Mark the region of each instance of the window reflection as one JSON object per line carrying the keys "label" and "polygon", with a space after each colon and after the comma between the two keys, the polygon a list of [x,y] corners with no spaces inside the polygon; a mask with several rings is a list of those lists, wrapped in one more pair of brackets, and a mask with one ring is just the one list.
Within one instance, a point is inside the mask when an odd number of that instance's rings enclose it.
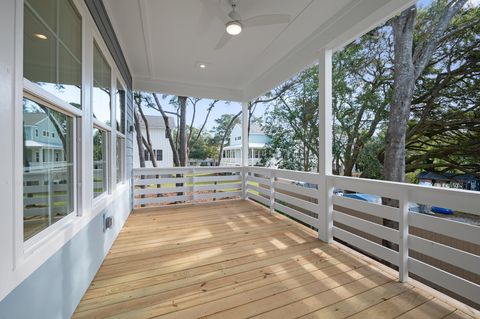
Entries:
{"label": "window reflection", "polygon": [[92,102],[93,102],[93,117],[105,124],[110,125],[111,121],[111,107],[110,103],[111,81],[111,70],[109,65],[102,53],[97,44],[95,42],[94,49],[94,79],[92,95],[93,94]]}
{"label": "window reflection", "polygon": [[116,102],[116,129],[123,134],[125,134],[125,90],[122,89],[121,85],[118,81],[117,83]]}
{"label": "window reflection", "polygon": [[74,6],[69,0],[25,0],[24,13],[24,78],[36,83],[50,93],[81,109],[81,63],[82,49],[81,18]]}
{"label": "window reflection", "polygon": [[106,143],[107,139],[105,131],[95,128],[93,130],[93,174],[94,194],[94,198],[106,192],[107,188],[107,173],[106,150]]}
{"label": "window reflection", "polygon": [[74,211],[73,155],[74,141],[73,118],[28,99],[23,100],[23,153],[24,171],[23,175],[24,185],[23,191],[24,219],[24,240],[28,239]]}
{"label": "window reflection", "polygon": [[119,183],[123,181],[124,179],[124,150],[125,140],[122,136],[117,136],[116,141],[116,182]]}

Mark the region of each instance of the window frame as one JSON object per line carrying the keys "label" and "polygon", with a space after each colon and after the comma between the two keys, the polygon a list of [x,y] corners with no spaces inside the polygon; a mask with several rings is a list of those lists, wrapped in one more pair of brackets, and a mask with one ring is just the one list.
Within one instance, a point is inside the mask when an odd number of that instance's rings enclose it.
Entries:
{"label": "window frame", "polygon": [[[116,120],[117,102],[116,95],[113,100],[112,119],[114,119],[113,123],[115,124],[113,129],[114,133],[112,137],[112,144],[115,148],[114,153],[115,155],[114,160],[112,159],[113,166],[113,170],[115,171],[114,177],[115,179],[111,181],[115,186],[125,184],[126,180],[126,145],[127,137],[126,135],[128,131],[127,122],[127,93],[126,86],[121,76],[115,75],[112,71],[113,77],[112,84],[116,85],[115,86],[113,91],[115,95],[119,88],[125,92],[123,99],[125,108],[124,113],[125,113],[123,126],[124,124],[125,134],[117,130]],[[116,147],[117,137],[123,138],[122,149],[122,158],[120,171],[121,177],[119,182],[117,176],[117,165],[116,161],[117,155],[116,153],[117,151]]]}
{"label": "window frame", "polygon": [[[22,104],[24,97],[36,103],[38,103],[72,118],[73,152],[73,182],[73,211],[55,223],[42,230],[26,240],[24,240],[23,209],[23,195],[21,201],[21,208],[19,215],[21,214],[21,230],[17,228],[21,235],[24,253],[29,253],[49,237],[74,219],[78,214],[78,203],[79,199],[77,182],[79,173],[78,166],[78,153],[79,153],[77,141],[78,135],[78,119],[82,117],[82,111],[75,108],[66,102],[45,91],[35,84],[24,78],[24,85],[22,97]],[[23,162],[22,164],[22,193],[23,194]],[[44,161],[42,154],[42,163]],[[67,105],[72,107],[66,107]],[[23,106],[22,113],[23,115]],[[23,155],[23,146],[22,153]]]}
{"label": "window frame", "polygon": [[95,197],[94,188],[95,181],[94,180],[94,173],[93,148],[93,133],[92,134],[92,152],[91,156],[92,160],[92,164],[90,170],[92,177],[92,201],[94,207],[98,205],[102,202],[105,197],[111,194],[111,185],[110,181],[111,173],[110,157],[111,133],[110,128],[102,122],[95,119],[93,119],[93,125],[91,131],[93,132],[94,129],[96,129],[105,133],[105,186],[105,190],[99,196]]}
{"label": "window frame", "polygon": [[[89,140],[92,134],[91,94],[93,74],[92,66],[93,62],[92,45],[94,38],[111,68],[111,77],[117,76],[125,89],[127,87],[121,73],[105,43],[97,26],[94,22],[90,12],[83,0],[70,0],[81,18],[81,39],[82,43],[81,62],[81,110],[75,107],[25,78],[23,71],[24,13],[24,0],[15,1],[14,15],[15,31],[14,35],[13,54],[20,58],[12,60],[13,84],[12,106],[10,111],[12,115],[14,129],[12,135],[13,159],[12,186],[11,191],[13,199],[11,218],[12,224],[0,226],[0,229],[5,230],[9,240],[5,242],[2,250],[4,257],[0,262],[0,266],[11,271],[0,273],[0,278],[6,285],[1,287],[0,293],[9,293],[75,236],[106,208],[116,200],[120,195],[127,196],[127,186],[120,186],[118,195],[105,196],[103,201],[94,205],[90,195],[91,181],[89,177],[91,173],[89,154],[92,145],[83,144],[81,140]],[[75,116],[74,124],[76,137],[73,146],[74,150],[76,189],[74,194],[76,214],[69,214],[54,224],[25,241],[23,236],[23,102],[26,92],[40,99],[41,103],[56,110],[60,109]],[[128,127],[128,102],[126,105],[126,133],[130,134]],[[125,97],[127,102],[130,92],[128,88]],[[127,152],[125,148],[125,166]],[[39,129],[39,136],[43,133]],[[40,153],[40,161],[43,154]]]}

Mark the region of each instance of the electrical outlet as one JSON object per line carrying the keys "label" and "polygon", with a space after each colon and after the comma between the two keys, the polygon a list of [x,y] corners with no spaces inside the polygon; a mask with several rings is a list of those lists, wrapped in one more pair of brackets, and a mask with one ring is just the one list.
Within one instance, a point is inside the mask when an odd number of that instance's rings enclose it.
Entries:
{"label": "electrical outlet", "polygon": [[113,226],[114,219],[113,216],[109,216],[107,217],[105,213],[103,216],[103,230],[104,232],[108,229],[112,228]]}

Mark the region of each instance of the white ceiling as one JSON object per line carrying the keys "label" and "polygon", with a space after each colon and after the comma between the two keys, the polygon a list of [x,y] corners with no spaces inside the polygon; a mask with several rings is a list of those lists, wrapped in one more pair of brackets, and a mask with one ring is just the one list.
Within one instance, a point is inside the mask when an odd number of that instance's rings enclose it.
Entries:
{"label": "white ceiling", "polygon": [[[104,2],[133,77],[134,88],[138,90],[239,101],[251,100],[276,86],[315,61],[319,49],[323,47],[337,48],[410,5],[415,0],[239,0],[238,11],[243,19],[262,14],[291,14],[291,23],[245,29],[240,35],[234,37],[220,50],[214,48],[225,30],[224,23],[203,2],[210,2],[227,15],[230,10],[227,0],[105,0]],[[204,70],[198,67],[199,62],[208,66]]]}

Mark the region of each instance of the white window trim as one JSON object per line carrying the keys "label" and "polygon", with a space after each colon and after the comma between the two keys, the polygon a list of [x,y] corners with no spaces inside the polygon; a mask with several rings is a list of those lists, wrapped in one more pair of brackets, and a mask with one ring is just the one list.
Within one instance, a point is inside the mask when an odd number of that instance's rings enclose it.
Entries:
{"label": "white window trim", "polygon": [[[91,93],[93,73],[93,41],[94,37],[111,67],[112,75],[116,75],[120,80],[123,87],[127,87],[102,38],[83,0],[72,0],[82,20],[82,95],[81,100],[82,110],[77,109],[54,96],[27,80],[23,76],[23,41],[24,1],[15,1],[15,19],[14,50],[15,60],[13,64],[14,77],[13,92],[13,100],[15,105],[12,109],[13,119],[13,127],[18,128],[13,131],[13,175],[14,182],[12,186],[13,204],[12,220],[14,227],[8,226],[6,233],[11,235],[12,241],[8,240],[2,247],[3,260],[0,266],[11,270],[0,274],[0,300],[9,293],[88,224],[94,218],[119,196],[128,196],[128,184],[119,184],[113,196],[106,196],[105,200],[93,207],[91,192],[93,191],[89,177],[91,173],[91,145],[81,143],[81,140],[89,140],[92,133]],[[26,91],[31,94],[41,98],[42,102],[49,101],[56,105],[62,105],[63,109],[78,117],[82,117],[81,121],[76,121],[79,139],[76,147],[80,154],[75,154],[77,177],[79,183],[76,196],[78,209],[77,216],[71,214],[49,227],[49,234],[29,246],[27,251],[23,236],[23,129],[23,111],[22,102]]]}
{"label": "white window trim", "polygon": [[[94,197],[94,193],[93,166],[93,133],[92,135],[92,151],[91,155],[92,159],[92,165],[90,169],[90,172],[92,176],[92,199],[93,207],[96,207],[102,204],[109,195],[111,195],[111,185],[110,180],[111,176],[110,153],[111,144],[110,139],[111,134],[110,130],[107,130],[108,126],[107,126],[101,122],[94,119],[94,124],[92,128],[92,133],[93,129],[97,129],[105,133],[105,153],[106,151],[105,158],[105,171],[106,169],[105,176],[106,181],[105,186],[106,188],[103,193],[98,196],[99,197]],[[99,125],[99,124],[103,124],[103,127]]]}

